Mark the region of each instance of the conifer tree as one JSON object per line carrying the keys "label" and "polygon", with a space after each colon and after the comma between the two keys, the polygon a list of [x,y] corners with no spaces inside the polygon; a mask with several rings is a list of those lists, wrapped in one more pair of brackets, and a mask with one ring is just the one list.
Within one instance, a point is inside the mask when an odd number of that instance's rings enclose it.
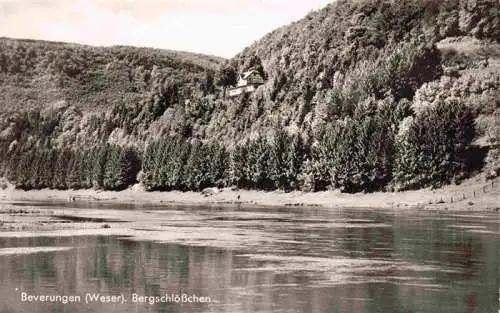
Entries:
{"label": "conifer tree", "polygon": [[58,153],[55,165],[53,179],[52,187],[56,189],[63,189],[61,190],[67,189],[66,179],[68,171],[69,163],[72,157],[72,152],[68,149],[63,149],[58,151]]}
{"label": "conifer tree", "polygon": [[97,189],[99,188],[103,188],[104,186],[103,182],[104,178],[104,173],[106,166],[109,150],[108,144],[101,144],[94,149],[93,154],[93,159],[92,182],[92,186]]}

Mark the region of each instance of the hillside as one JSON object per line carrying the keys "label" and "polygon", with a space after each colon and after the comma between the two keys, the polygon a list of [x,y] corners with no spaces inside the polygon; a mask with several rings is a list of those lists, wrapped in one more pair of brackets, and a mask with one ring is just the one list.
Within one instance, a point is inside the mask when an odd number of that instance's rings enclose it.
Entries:
{"label": "hillside", "polygon": [[[0,150],[4,175],[21,188],[86,188],[123,189],[139,180],[150,190],[199,190],[209,186],[236,186],[253,189],[318,190],[337,188],[348,192],[411,189],[457,182],[480,172],[492,177],[499,174],[500,42],[500,4],[495,0],[471,1],[435,1],[343,0],[311,13],[301,20],[272,32],[230,60],[187,53],[125,47],[102,48],[24,40],[0,39]],[[254,68],[265,78],[265,83],[252,93],[232,98],[226,95],[227,88],[236,83],[236,74]]]}
{"label": "hillside", "polygon": [[[181,97],[194,95],[201,90],[207,75],[215,70],[223,59],[215,57],[183,52],[121,46],[104,48],[62,43],[28,40],[19,40],[0,38],[0,112],[7,118],[17,118],[12,112],[26,112],[48,114],[53,111],[68,114],[68,118],[93,117],[97,113],[127,111],[127,117],[152,114],[150,120],[163,113],[164,107],[176,101],[172,95]],[[68,124],[66,119],[59,124]],[[144,112],[147,108],[154,112]],[[105,128],[114,128],[112,124]]]}

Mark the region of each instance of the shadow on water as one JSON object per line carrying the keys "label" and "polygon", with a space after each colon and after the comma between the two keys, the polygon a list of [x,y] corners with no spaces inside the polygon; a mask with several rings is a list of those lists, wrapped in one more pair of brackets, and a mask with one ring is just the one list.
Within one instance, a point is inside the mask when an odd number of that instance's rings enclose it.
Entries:
{"label": "shadow on water", "polygon": [[[341,212],[267,209],[257,212],[210,208],[205,210],[195,209],[189,211],[200,215],[205,227],[213,227],[215,231],[228,225],[243,229],[258,229],[268,236],[260,245],[235,249],[222,246],[196,246],[148,241],[132,237],[92,236],[70,237],[0,238],[0,250],[9,252],[0,255],[0,312],[73,312],[233,312],[311,312],[395,313],[420,312],[433,313],[498,312],[499,237],[469,230],[491,227],[487,219],[470,217],[403,215],[345,210]],[[105,295],[124,295],[128,302],[123,304],[81,303],[37,303],[21,302],[20,291],[35,295],[84,295],[88,293],[101,293]],[[167,294],[187,294],[211,298],[212,303],[132,303],[133,293],[155,297]],[[40,250],[24,253],[10,250],[35,247]],[[64,251],[44,251],[49,247],[67,247]]]}

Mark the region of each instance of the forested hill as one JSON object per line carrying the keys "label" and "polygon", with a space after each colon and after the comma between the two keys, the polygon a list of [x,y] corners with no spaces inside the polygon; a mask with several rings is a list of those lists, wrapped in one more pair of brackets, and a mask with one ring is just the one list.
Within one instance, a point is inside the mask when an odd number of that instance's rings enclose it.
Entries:
{"label": "forested hill", "polygon": [[[150,190],[199,190],[208,186],[238,186],[244,188],[322,190],[335,187],[348,192],[416,188],[454,182],[479,172],[497,175],[499,171],[500,51],[500,5],[497,0],[413,1],[367,0],[339,0],[293,24],[275,30],[230,60],[186,53],[124,47],[101,48],[55,43],[0,39],[0,149],[3,175],[20,188],[90,188],[121,189],[139,181]],[[255,68],[266,82],[254,92],[230,98],[226,90],[236,83],[237,74]]]}

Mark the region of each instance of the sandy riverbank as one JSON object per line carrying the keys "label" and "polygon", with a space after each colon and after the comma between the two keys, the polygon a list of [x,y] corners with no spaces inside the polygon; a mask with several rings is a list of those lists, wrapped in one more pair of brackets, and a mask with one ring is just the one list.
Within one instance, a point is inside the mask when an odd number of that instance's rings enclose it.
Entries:
{"label": "sandy riverbank", "polygon": [[[346,208],[357,208],[365,210],[394,210],[402,213],[419,214],[426,211],[444,212],[448,211],[461,212],[473,211],[478,212],[500,212],[500,178],[495,180],[486,182],[472,179],[458,186],[452,185],[434,190],[429,189],[392,193],[379,192],[368,194],[345,194],[335,191],[310,193],[298,192],[269,192],[223,189],[209,196],[194,192],[146,192],[138,185],[120,192],[114,192],[90,190],[69,190],[65,191],[49,190],[26,191],[16,190],[11,186],[0,191],[0,231],[3,236],[38,236],[42,231],[44,236],[51,235],[127,235],[147,230],[147,236],[151,236],[150,232],[156,225],[162,230],[164,225],[158,225],[159,220],[147,210],[122,210],[119,206],[103,207],[95,207],[94,204],[175,205],[224,206],[242,205],[250,208],[260,206],[301,207],[305,210],[323,207],[334,210]],[[199,222],[199,226],[206,222],[197,220],[198,216],[182,217],[185,221]],[[37,202],[55,201],[58,205],[42,206]],[[172,223],[169,217],[168,222]]]}
{"label": "sandy riverbank", "polygon": [[207,196],[197,192],[146,192],[139,184],[120,192],[89,190],[71,190],[61,191],[49,189],[29,191],[15,190],[10,184],[6,189],[0,190],[0,201],[6,202],[13,201],[94,201],[115,203],[209,205],[235,204],[271,206],[317,206],[331,208],[362,208],[385,209],[390,208],[409,209],[469,211],[500,211],[500,179],[485,181],[476,177],[466,181],[459,185],[450,185],[434,190],[428,189],[400,192],[386,192],[347,194],[336,191],[330,191],[309,193],[297,191],[287,193],[278,191],[269,192],[246,190],[232,190],[228,188],[219,190],[214,194]]}

